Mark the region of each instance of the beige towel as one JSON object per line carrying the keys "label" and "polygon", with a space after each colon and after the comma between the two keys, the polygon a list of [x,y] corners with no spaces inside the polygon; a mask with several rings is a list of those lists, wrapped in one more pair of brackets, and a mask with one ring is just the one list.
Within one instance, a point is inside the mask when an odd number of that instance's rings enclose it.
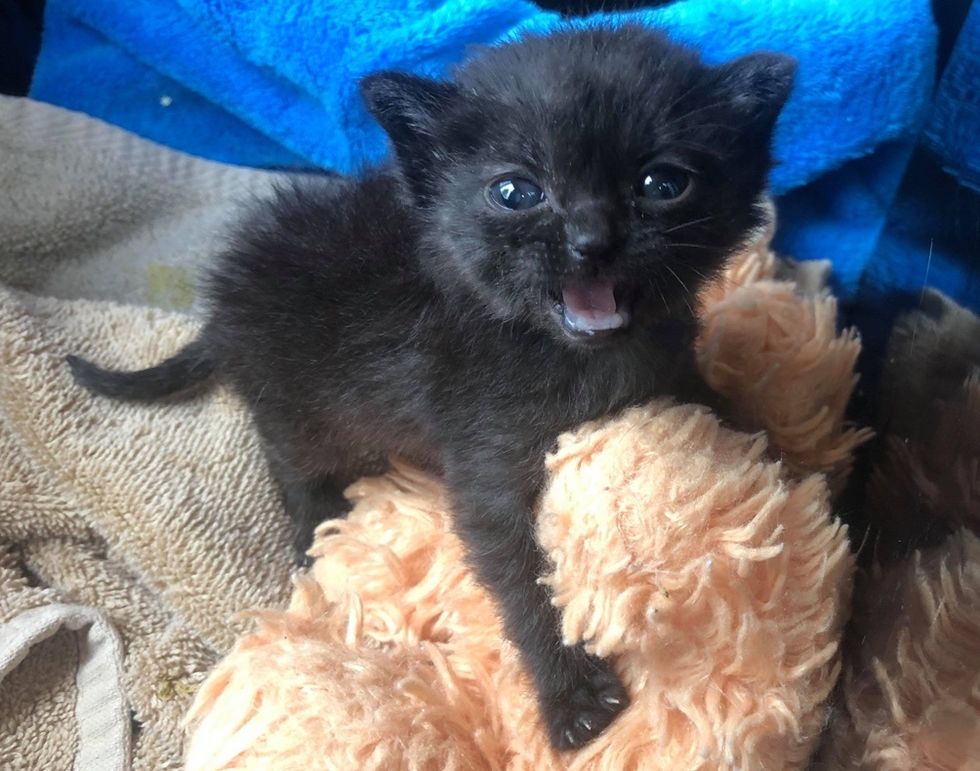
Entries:
{"label": "beige towel", "polygon": [[[165,357],[195,333],[192,317],[107,300],[191,309],[195,270],[214,250],[239,198],[269,190],[273,175],[216,165],[159,148],[92,119],[24,99],[0,98],[0,499],[0,767],[41,771],[123,769],[130,741],[134,768],[156,771],[180,767],[183,715],[194,687],[246,626],[234,614],[249,607],[278,605],[288,598],[290,561],[286,523],[243,409],[225,392],[166,408],[126,406],[94,398],[74,387],[63,361],[64,354],[79,353],[111,365],[135,366]],[[116,662],[114,639],[123,643]]]}
{"label": "beige towel", "polygon": [[23,611],[0,627],[0,679],[4,678],[28,656],[32,649],[63,631],[79,633],[78,660],[72,662],[77,690],[75,701],[75,717],[78,730],[78,747],[74,767],[80,771],[87,769],[104,769],[108,771],[124,771],[130,766],[130,720],[123,686],[123,658],[121,641],[103,613],[93,608],[52,603]]}

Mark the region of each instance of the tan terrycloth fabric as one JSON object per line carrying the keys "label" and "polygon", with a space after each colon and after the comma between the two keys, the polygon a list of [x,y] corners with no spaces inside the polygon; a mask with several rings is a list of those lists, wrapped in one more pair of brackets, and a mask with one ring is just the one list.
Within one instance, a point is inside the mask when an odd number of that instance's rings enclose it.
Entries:
{"label": "tan terrycloth fabric", "polygon": [[[9,672],[0,683],[0,758],[15,771],[35,771],[39,769],[71,769],[77,754],[78,740],[74,717],[76,699],[75,674],[78,664],[78,647],[72,631],[63,630],[32,649],[18,667]],[[26,610],[55,603],[58,598],[51,590],[29,585],[20,566],[10,552],[0,553],[0,624]],[[0,459],[6,459],[7,455],[0,450]]]}
{"label": "tan terrycloth fabric", "polygon": [[[71,664],[75,672],[75,719],[78,737],[77,746],[73,767],[79,771],[102,769],[106,771],[126,771],[130,766],[130,719],[123,681],[123,652],[119,636],[101,611],[91,607],[55,603],[42,605],[22,612],[0,625],[0,681],[17,668],[35,646],[42,647],[45,642],[66,631],[76,633],[77,657]],[[53,651],[41,650],[40,654],[52,655]]]}
{"label": "tan terrycloth fabric", "polygon": [[278,175],[213,163],[166,149],[87,116],[28,99],[0,96],[0,282],[41,295],[116,301],[185,310],[193,307],[196,272],[220,246],[229,220],[240,210],[242,201],[266,192]]}
{"label": "tan terrycloth fabric", "polygon": [[[151,771],[180,768],[183,736],[180,723],[196,684],[247,625],[234,614],[249,607],[281,605],[288,597],[290,560],[286,524],[252,432],[240,407],[221,391],[182,405],[140,408],[92,398],[73,386],[62,357],[75,352],[121,367],[147,364],[170,354],[196,331],[194,319],[158,310],[75,299],[89,297],[191,309],[195,270],[213,251],[240,198],[268,190],[274,176],[210,163],[163,149],[94,120],[30,100],[1,97],[0,102],[0,468],[0,659],[4,641],[16,640],[18,660],[0,683],[0,767],[29,771],[60,771],[84,763],[83,771],[112,768],[86,754],[91,748],[75,710],[85,707],[87,718],[106,712],[105,705],[88,708],[92,682],[80,679],[93,628],[65,629],[44,640],[11,634],[41,614],[68,605],[83,616],[104,618],[123,643],[122,685],[128,703],[124,733],[116,738],[120,754],[132,743],[133,768]],[[131,732],[129,709],[139,729]]]}

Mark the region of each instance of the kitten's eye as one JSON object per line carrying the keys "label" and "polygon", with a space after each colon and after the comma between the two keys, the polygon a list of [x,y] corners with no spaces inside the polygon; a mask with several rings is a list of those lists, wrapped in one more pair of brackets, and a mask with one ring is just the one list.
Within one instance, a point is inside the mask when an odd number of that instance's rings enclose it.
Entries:
{"label": "kitten's eye", "polygon": [[527,179],[515,177],[496,181],[489,186],[489,195],[492,201],[498,205],[511,210],[526,210],[538,205],[544,198],[543,190],[535,183]]}
{"label": "kitten's eye", "polygon": [[691,181],[690,175],[683,170],[675,167],[661,165],[649,169],[642,174],[638,192],[644,197],[651,200],[664,202],[678,199],[689,189]]}

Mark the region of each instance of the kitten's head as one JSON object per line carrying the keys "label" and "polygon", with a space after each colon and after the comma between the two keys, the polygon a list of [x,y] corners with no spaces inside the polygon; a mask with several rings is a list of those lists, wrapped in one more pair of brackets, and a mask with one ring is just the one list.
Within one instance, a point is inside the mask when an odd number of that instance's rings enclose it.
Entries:
{"label": "kitten's head", "polygon": [[795,64],[789,58],[771,54],[755,54],[718,67],[705,66],[694,53],[643,27],[566,31],[491,48],[462,66],[451,81],[436,81],[399,73],[378,73],[361,82],[367,105],[391,138],[402,175],[426,220],[427,233],[442,261],[439,278],[469,287],[500,318],[521,318],[575,345],[612,344],[667,318],[688,318],[697,291],[760,222],[774,124],[791,87]]}

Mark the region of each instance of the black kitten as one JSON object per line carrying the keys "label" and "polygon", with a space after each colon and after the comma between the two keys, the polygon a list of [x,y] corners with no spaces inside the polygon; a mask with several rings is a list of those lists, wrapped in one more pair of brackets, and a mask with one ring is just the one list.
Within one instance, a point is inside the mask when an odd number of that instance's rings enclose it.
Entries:
{"label": "black kitten", "polygon": [[543,458],[561,431],[667,392],[698,400],[705,392],[695,374],[691,344],[697,325],[691,309],[697,290],[760,223],[773,125],[791,86],[793,66],[786,58],[761,53],[715,68],[648,29],[625,27],[562,32],[486,50],[445,82],[397,73],[377,73],[361,83],[365,100],[394,145],[397,163],[350,180],[301,181],[255,212],[217,265],[209,284],[210,316],[199,340],[157,367],[134,373],[109,372],[72,358],[76,379],[91,390],[120,398],[157,399],[218,375],[250,404],[304,550],[316,523],[346,510],[340,490],[356,476],[381,469],[389,455],[400,455],[443,474],[453,496],[457,527],[477,576],[497,598],[507,632],[534,678],[551,740],[558,749],[576,748],[597,736],[629,700],[610,664],[560,640],[557,612],[538,580],[546,564],[533,535],[533,509],[543,481]]}

